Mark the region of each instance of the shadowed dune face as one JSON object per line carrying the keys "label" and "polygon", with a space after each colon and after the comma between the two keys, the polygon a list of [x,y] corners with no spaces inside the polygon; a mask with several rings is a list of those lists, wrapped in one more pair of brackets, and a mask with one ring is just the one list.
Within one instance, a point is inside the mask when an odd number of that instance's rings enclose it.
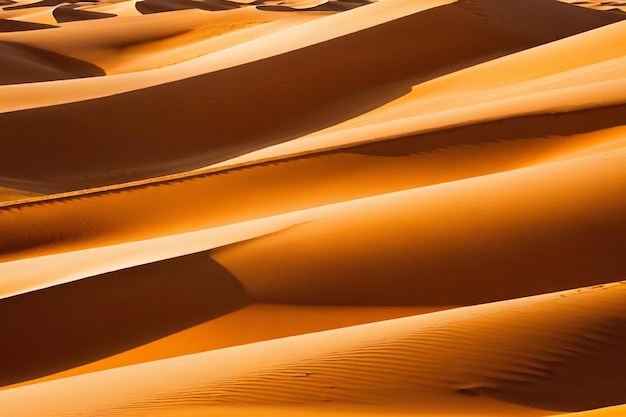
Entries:
{"label": "shadowed dune face", "polygon": [[204,0],[200,1],[186,0],[144,0],[136,3],[135,4],[136,9],[143,14],[159,13],[177,10],[194,9],[213,11],[229,10],[241,7],[243,6],[238,3],[225,0]]}
{"label": "shadowed dune face", "polygon": [[249,299],[239,282],[207,255],[201,253],[113,272],[70,283],[0,300],[0,334],[5,342],[0,347],[0,384],[5,385],[46,375],[96,360],[123,351],[238,309],[247,304]]}
{"label": "shadowed dune face", "polygon": [[292,12],[295,11],[304,11],[333,12],[350,10],[365,5],[370,4],[369,0],[345,1],[329,0],[315,6],[302,8],[298,8],[282,5],[261,5],[257,7],[259,10]]}
{"label": "shadowed dune face", "polygon": [[77,3],[81,2],[94,3],[98,3],[98,0],[44,0],[32,3],[16,5],[6,7],[2,8],[7,11],[28,9],[37,8],[51,7],[58,6],[64,3]]}
{"label": "shadowed dune face", "polygon": [[69,79],[104,75],[104,71],[95,65],[66,56],[20,44],[0,40],[0,85],[38,82],[54,80]]}
{"label": "shadowed dune face", "polygon": [[54,28],[57,26],[37,23],[18,21],[19,20],[0,19],[0,32],[13,32],[34,30]]}
{"label": "shadowed dune face", "polygon": [[70,6],[63,6],[55,8],[52,14],[59,23],[88,20],[101,19],[115,17],[115,14],[94,12],[86,10],[79,10],[74,6],[68,5]]}
{"label": "shadowed dune face", "polygon": [[[516,23],[529,21],[542,12],[529,7],[519,11],[525,15],[511,21],[511,26],[503,26],[496,18],[486,19],[463,2],[438,7],[305,48],[240,66],[143,90],[87,101],[0,115],[0,123],[14,133],[6,140],[0,160],[0,176],[27,179],[47,178],[64,184],[70,189],[80,188],[84,175],[106,177],[87,185],[98,186],[110,183],[108,172],[133,173],[126,180],[136,179],[204,166],[269,144],[278,143],[352,117],[403,94],[419,79],[426,79],[469,65],[617,21],[618,17],[562,4],[574,16],[540,36],[520,35]],[[28,170],[13,157],[30,147],[37,147],[41,152],[30,156],[32,163]],[[390,83],[397,86],[364,102],[358,94]],[[50,162],[37,160],[59,148],[68,150]],[[428,39],[446,39],[447,47],[442,48]],[[100,114],[107,114],[109,122],[103,124],[99,119]],[[80,146],[86,136],[90,138],[90,147]],[[36,125],[26,122],[34,118],[41,122]],[[122,143],[126,151],[117,152]]]}

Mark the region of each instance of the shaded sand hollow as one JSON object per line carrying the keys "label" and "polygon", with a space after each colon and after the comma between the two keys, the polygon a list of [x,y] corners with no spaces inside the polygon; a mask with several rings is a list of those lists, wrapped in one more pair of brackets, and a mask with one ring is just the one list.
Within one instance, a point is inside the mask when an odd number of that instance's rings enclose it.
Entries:
{"label": "shaded sand hollow", "polygon": [[548,0],[67,0],[0,0],[0,417],[111,416],[299,416],[620,417],[626,414],[626,7],[622,2],[580,2]]}

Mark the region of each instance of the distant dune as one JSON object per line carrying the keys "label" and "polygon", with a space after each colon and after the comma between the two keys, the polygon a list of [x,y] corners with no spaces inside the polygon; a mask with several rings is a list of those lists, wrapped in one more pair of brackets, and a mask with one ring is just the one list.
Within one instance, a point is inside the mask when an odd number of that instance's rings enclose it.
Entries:
{"label": "distant dune", "polygon": [[91,0],[0,0],[0,349],[0,417],[101,416],[298,416],[618,417],[626,413],[626,53],[626,3],[543,0]]}

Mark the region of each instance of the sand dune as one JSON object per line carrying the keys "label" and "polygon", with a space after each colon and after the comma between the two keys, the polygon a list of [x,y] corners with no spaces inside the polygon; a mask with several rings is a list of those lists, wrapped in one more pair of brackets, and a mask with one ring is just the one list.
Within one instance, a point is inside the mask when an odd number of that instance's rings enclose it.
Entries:
{"label": "sand dune", "polygon": [[57,26],[52,25],[40,24],[36,23],[24,22],[16,20],[4,19],[0,19],[0,32],[7,32],[22,31],[53,28]]}
{"label": "sand dune", "polygon": [[353,417],[622,416],[626,403],[626,264],[626,35],[626,6],[621,2],[537,0],[62,0],[0,0],[0,367],[0,417],[109,416],[316,416]]}
{"label": "sand dune", "polygon": [[[99,359],[237,309],[246,304],[247,296],[240,284],[207,255],[198,254],[119,271],[64,285],[48,288],[1,300],[0,305],[1,315],[13,318],[3,322],[0,331],[7,340],[14,340],[12,344],[4,344],[0,351],[3,372],[0,384],[4,385],[29,379]],[[114,306],[114,312],[110,311],[108,306]]]}
{"label": "sand dune", "polygon": [[626,405],[619,405],[617,406],[608,407],[595,410],[569,414],[566,416],[577,417],[614,417],[618,416],[622,414],[626,411]]}
{"label": "sand dune", "polygon": [[1,63],[0,76],[0,84],[7,84],[37,82],[61,79],[67,79],[83,77],[104,75],[104,71],[95,65],[51,52],[11,42],[0,41],[0,59]]}
{"label": "sand dune", "polygon": [[105,13],[82,10],[72,6],[63,6],[55,8],[53,15],[59,24],[60,23],[86,20],[101,19],[114,17],[117,15],[109,13]]}
{"label": "sand dune", "polygon": [[[334,152],[284,160],[277,164],[270,161],[258,165],[125,188],[117,188],[51,200],[6,207],[0,214],[0,221],[8,239],[1,243],[4,259],[16,259],[14,253],[36,250],[40,253],[52,253],[69,244],[75,249],[94,244],[94,238],[100,245],[119,243],[128,238],[142,239],[218,226],[365,197],[521,168],[565,154],[616,141],[618,149],[623,145],[624,129],[609,130],[603,135],[593,133],[597,127],[620,123],[624,110],[622,106],[589,112],[543,118],[521,119],[416,136],[345,149]],[[148,215],[161,226],[157,227],[145,221],[147,212],[128,210],[140,202],[145,207],[150,207]],[[468,160],[472,161],[450,169],[447,162]],[[609,179],[618,189],[623,186],[618,179]],[[389,177],[381,178],[378,172],[384,169]],[[460,132],[465,140],[473,137],[475,141],[459,141]],[[523,132],[518,138],[503,136]],[[608,202],[616,200],[615,196],[607,194]],[[541,204],[542,193],[537,193],[536,200]],[[594,184],[586,192],[596,193]],[[76,227],[77,218],[81,220],[83,227]],[[560,193],[570,193],[568,189],[562,188]],[[83,245],[79,242],[86,239],[91,240]],[[603,174],[598,170],[599,182]],[[489,137],[491,144],[483,143]],[[46,234],[39,233],[45,227]],[[262,189],[257,183],[265,184]]]}
{"label": "sand dune", "polygon": [[[432,312],[443,308],[359,306],[329,306],[287,305],[255,303],[233,312],[181,331],[103,359],[53,374],[0,388],[5,389],[109,369],[227,347],[290,336],[400,317]],[[246,332],[232,332],[233,327],[237,327],[246,322]],[[267,322],[280,322],[280,326],[267,326]]]}
{"label": "sand dune", "polygon": [[[220,350],[64,379],[1,392],[0,397],[11,415],[32,415],[43,410],[50,415],[73,413],[107,413],[111,415],[142,415],[147,412],[157,415],[175,406],[196,408],[196,414],[211,415],[222,412],[224,406],[298,406],[315,405],[321,411],[344,404],[371,405],[375,409],[384,405],[402,410],[420,403],[424,411],[445,400],[447,406],[436,407],[445,413],[447,408],[480,404],[485,406],[484,416],[517,411],[522,415],[541,415],[518,406],[540,406],[547,409],[564,410],[606,405],[623,402],[623,368],[616,365],[624,340],[623,318],[624,286],[618,284],[580,292],[575,291],[405,318]],[[614,390],[604,390],[608,382],[617,383]],[[99,395],[80,395],[98,390]],[[22,398],[39,399],[25,403]],[[600,348],[603,355],[593,355]],[[480,338],[480,349],[475,339]],[[106,386],[105,391],[95,389]]]}
{"label": "sand dune", "polygon": [[[195,168],[263,146],[281,142],[354,116],[364,111],[362,97],[353,97],[358,92],[409,79],[429,78],[447,72],[459,62],[473,63],[528,47],[551,41],[615,21],[613,16],[551,2],[539,1],[540,8],[524,7],[510,24],[494,4],[493,20],[484,21],[480,14],[463,3],[436,7],[384,24],[263,60],[172,83],[95,100],[0,115],[0,122],[14,133],[4,146],[7,151],[1,161],[2,171],[0,175],[31,180],[43,177],[66,184],[70,189],[103,185],[116,181],[121,174],[127,180]],[[546,34],[520,35],[537,16],[559,12],[543,5],[564,7],[572,16],[562,25],[551,25]],[[41,152],[32,156],[32,166],[40,167],[40,173],[17,164],[10,155],[25,146],[37,147]],[[450,39],[455,42],[444,49],[434,47],[431,42],[415,43],[413,39],[427,36]],[[58,147],[73,150],[45,163],[36,159],[53,151]],[[367,97],[370,108],[392,98],[389,88],[381,95]],[[39,130],[53,122],[70,128],[72,132]],[[111,122],[101,124],[86,115],[109,113]],[[85,133],[91,137],[91,146],[83,148],[75,144]],[[27,124],[24,120],[34,118],[43,121],[40,125]],[[403,94],[409,86],[394,88],[396,96]],[[241,113],[247,115],[245,124],[235,122]],[[385,71],[376,70],[376,62],[385,62]],[[471,37],[454,36],[460,31],[470,33]],[[211,134],[210,149],[207,153],[207,131]],[[290,103],[277,113],[278,103]],[[132,116],[125,115],[125,108],[133,108]],[[315,67],[311,62],[328,62],[323,66]],[[112,141],[123,145],[123,153]],[[167,138],[179,137],[175,144]],[[85,181],[85,174],[94,180]],[[281,129],[275,129],[279,120]]]}

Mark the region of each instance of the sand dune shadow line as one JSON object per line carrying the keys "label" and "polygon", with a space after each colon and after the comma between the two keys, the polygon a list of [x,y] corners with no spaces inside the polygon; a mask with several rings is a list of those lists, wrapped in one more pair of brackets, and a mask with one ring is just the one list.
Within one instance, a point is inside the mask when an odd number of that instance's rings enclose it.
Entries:
{"label": "sand dune shadow line", "polygon": [[226,270],[204,252],[117,271],[0,300],[0,334],[4,343],[0,344],[0,385],[7,385],[47,375],[97,360],[137,346],[233,311],[248,304],[249,298],[241,284]]}

